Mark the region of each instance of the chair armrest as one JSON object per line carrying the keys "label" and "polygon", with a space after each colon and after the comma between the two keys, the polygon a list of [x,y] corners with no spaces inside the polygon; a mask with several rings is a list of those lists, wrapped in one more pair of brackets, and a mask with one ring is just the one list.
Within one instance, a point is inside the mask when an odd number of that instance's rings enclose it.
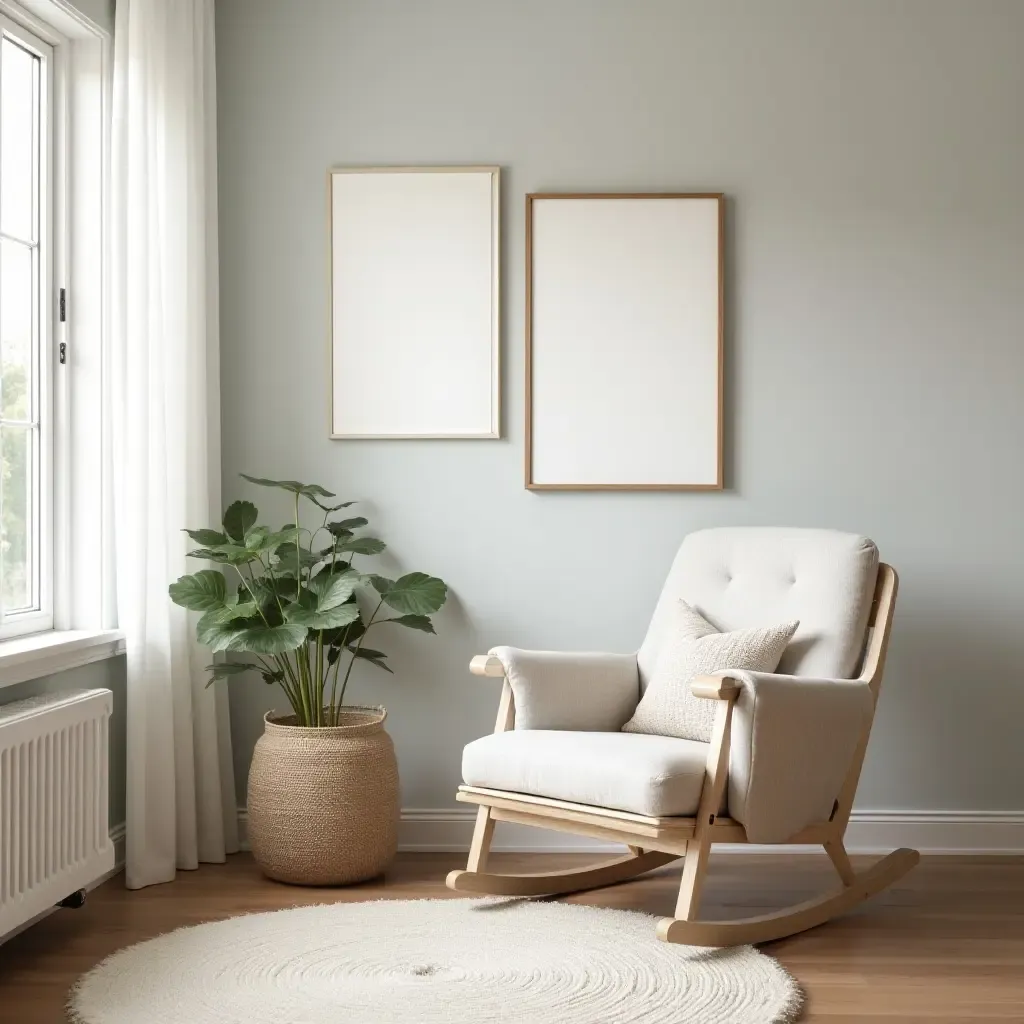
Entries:
{"label": "chair armrest", "polygon": [[694,677],[691,681],[691,693],[698,698],[730,701],[738,698],[741,688],[740,683],[726,675],[706,675]]}
{"label": "chair armrest", "polygon": [[740,685],[732,719],[729,779],[729,814],[744,825],[750,842],[771,843],[784,841],[809,825],[828,820],[862,738],[870,727],[874,709],[874,697],[868,682],[855,679],[824,679],[728,669],[721,676]]}
{"label": "chair armrest", "polygon": [[477,655],[472,658],[469,666],[471,674],[488,677],[504,678],[505,674],[505,668],[501,661],[497,658],[490,655]]}
{"label": "chair armrest", "polygon": [[515,705],[515,728],[581,731],[618,731],[632,715],[639,700],[639,678],[636,654],[614,654],[610,653],[531,651],[504,646],[492,649],[487,656],[479,656],[471,662],[471,672],[482,675],[498,675],[494,662],[499,664],[512,689]]}

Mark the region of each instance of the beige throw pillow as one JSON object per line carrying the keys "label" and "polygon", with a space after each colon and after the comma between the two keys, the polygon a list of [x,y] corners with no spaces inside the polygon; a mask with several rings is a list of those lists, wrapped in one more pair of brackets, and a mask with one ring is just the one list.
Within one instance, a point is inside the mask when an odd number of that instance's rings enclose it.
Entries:
{"label": "beige throw pillow", "polygon": [[721,633],[685,601],[679,600],[676,616],[668,628],[648,686],[631,719],[623,727],[623,731],[676,737],[709,742],[717,706],[716,701],[694,697],[689,690],[693,677],[728,669],[774,672],[789,641],[800,623],[795,621],[773,627],[744,629]]}

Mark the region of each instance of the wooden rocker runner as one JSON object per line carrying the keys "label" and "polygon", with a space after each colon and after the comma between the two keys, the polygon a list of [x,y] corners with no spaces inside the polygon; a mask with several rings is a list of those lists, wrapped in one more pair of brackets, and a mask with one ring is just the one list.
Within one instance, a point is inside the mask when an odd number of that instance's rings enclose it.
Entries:
{"label": "wooden rocker runner", "polygon": [[[864,537],[824,530],[750,528],[708,530],[689,535],[679,550],[641,650],[631,655],[523,651],[502,646],[472,660],[471,673],[504,680],[494,733],[466,746],[458,801],[479,806],[467,867],[448,874],[447,887],[460,892],[523,897],[560,895],[620,883],[681,858],[684,864],[675,915],[659,920],[656,933],[662,940],[697,946],[727,946],[775,940],[825,923],[896,882],[920,860],[917,850],[898,849],[860,873],[853,870],[844,843],[880,687],[896,597],[897,575]],[[693,696],[716,703],[710,742],[621,731],[653,675],[681,598],[723,633],[797,619],[801,622],[774,673],[730,669],[691,680]],[[701,890],[714,843],[822,844],[835,868],[840,885],[833,892],[783,910],[739,920],[711,921],[699,917]],[[543,827],[626,845],[629,853],[580,869],[532,874],[501,874],[486,871],[493,830],[498,820]]]}

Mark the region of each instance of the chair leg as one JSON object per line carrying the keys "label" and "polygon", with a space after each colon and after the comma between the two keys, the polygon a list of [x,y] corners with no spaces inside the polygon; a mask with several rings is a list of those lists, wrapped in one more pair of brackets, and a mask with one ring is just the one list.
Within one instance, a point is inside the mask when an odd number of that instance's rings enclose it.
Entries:
{"label": "chair leg", "polygon": [[676,920],[690,921],[695,920],[698,914],[704,879],[707,869],[711,844],[706,840],[694,840],[687,843],[682,877],[674,916]]}
{"label": "chair leg", "polygon": [[783,938],[815,927],[852,908],[896,882],[915,866],[920,859],[917,851],[899,848],[853,878],[853,883],[834,892],[787,908],[743,919],[723,921],[704,921],[664,918],[657,924],[657,936],[664,941],[697,946],[728,946],[763,943]]}
{"label": "chair leg", "polygon": [[856,874],[841,838],[826,841],[823,846],[845,887],[850,887],[856,879]]}
{"label": "chair leg", "polygon": [[656,851],[616,857],[586,867],[525,874],[492,874],[469,870],[458,870],[450,872],[446,879],[447,887],[455,891],[481,895],[531,897],[560,895],[584,891],[628,881],[648,871],[665,865],[679,858],[678,854]]}
{"label": "chair leg", "polygon": [[489,855],[495,822],[490,813],[490,808],[486,806],[479,806],[468,858],[467,869],[472,872],[481,872],[485,871]]}

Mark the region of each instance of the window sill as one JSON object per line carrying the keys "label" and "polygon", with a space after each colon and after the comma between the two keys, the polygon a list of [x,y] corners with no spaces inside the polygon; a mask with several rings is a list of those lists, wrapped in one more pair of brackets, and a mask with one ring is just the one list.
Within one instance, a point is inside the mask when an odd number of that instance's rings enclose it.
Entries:
{"label": "window sill", "polygon": [[0,688],[51,675],[94,662],[118,656],[125,651],[124,635],[118,631],[56,630],[12,639],[0,642]]}

